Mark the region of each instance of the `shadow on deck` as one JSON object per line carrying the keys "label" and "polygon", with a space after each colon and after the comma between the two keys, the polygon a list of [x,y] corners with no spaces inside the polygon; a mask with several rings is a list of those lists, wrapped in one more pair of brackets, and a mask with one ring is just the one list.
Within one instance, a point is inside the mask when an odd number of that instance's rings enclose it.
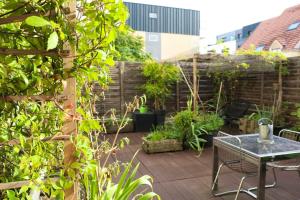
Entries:
{"label": "shadow on deck", "polygon": [[[209,148],[204,150],[201,156],[198,158],[196,153],[192,151],[187,151],[167,153],[151,154],[147,154],[140,150],[135,161],[140,162],[140,167],[138,172],[138,176],[144,175],[146,174],[152,176],[154,180],[154,191],[160,195],[163,200],[230,200],[234,199],[234,195],[230,195],[216,198],[212,196],[210,192],[212,165],[212,149]],[[300,178],[296,172],[284,172],[278,171],[278,186],[275,188],[266,190],[266,200],[300,200]],[[120,137],[128,137],[130,140],[130,145],[121,151],[117,153],[117,157],[120,161],[129,162],[137,150],[141,148],[143,133],[128,133],[126,134],[121,134]],[[219,189],[236,189],[241,176],[225,168],[220,177],[219,185]],[[246,180],[245,186],[255,186],[256,180],[255,178],[250,178]],[[251,200],[254,199],[244,194],[240,194],[239,199],[242,200]],[[269,173],[267,182],[272,183],[272,177]]]}

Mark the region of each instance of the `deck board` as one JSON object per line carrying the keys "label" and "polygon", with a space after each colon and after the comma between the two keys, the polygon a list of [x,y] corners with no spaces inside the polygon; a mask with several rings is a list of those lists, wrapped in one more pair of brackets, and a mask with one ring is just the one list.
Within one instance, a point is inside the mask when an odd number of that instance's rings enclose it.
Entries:
{"label": "deck board", "polygon": [[[160,195],[163,200],[230,200],[234,199],[234,195],[230,195],[216,198],[212,196],[210,192],[212,165],[212,158],[213,154],[211,149],[205,149],[200,157],[194,152],[189,150],[178,152],[151,154],[147,154],[140,150],[134,163],[140,163],[140,167],[136,176],[141,176],[146,174],[152,176],[154,180],[153,190]],[[300,178],[296,172],[285,172],[277,171],[278,177],[278,185],[275,189],[266,189],[266,200],[300,200]],[[132,158],[135,152],[141,148],[143,133],[128,133],[124,134],[121,134],[120,137],[128,137],[131,141],[129,145],[117,153],[117,157],[120,161],[129,162]],[[236,189],[238,185],[241,175],[224,168],[224,170],[220,177],[219,186],[220,190]],[[255,186],[256,180],[255,178],[251,178],[245,181],[245,186]],[[254,199],[244,194],[240,194],[239,200],[252,200]],[[270,184],[273,180],[270,172],[268,172],[267,180]],[[115,136],[109,135],[110,139]]]}

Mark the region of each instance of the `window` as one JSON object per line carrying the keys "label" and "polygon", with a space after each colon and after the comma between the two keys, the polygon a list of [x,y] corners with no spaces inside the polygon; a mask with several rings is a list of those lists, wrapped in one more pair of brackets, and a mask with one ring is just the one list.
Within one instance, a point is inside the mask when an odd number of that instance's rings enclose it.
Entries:
{"label": "window", "polygon": [[252,31],[248,31],[247,34],[248,37],[251,35]]}
{"label": "window", "polygon": [[148,38],[150,42],[157,42],[159,40],[159,36],[156,34],[149,34],[149,37]]}
{"label": "window", "polygon": [[149,13],[149,17],[152,19],[157,19],[158,18],[157,13]]}
{"label": "window", "polygon": [[237,39],[240,39],[241,38],[241,34],[239,32],[237,35]]}
{"label": "window", "polygon": [[296,22],[292,24],[288,27],[288,30],[293,30],[298,28],[300,24],[300,21],[299,21],[297,22]]}
{"label": "window", "polygon": [[263,51],[264,49],[264,45],[259,45],[256,49],[256,51]]}

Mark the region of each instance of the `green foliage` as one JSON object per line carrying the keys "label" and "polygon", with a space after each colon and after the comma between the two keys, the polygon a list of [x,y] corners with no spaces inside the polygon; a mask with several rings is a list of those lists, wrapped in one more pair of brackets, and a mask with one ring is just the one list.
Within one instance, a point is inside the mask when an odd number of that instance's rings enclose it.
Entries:
{"label": "green foliage", "polygon": [[150,60],[151,58],[150,54],[146,53],[144,49],[144,42],[142,38],[133,34],[135,33],[131,30],[124,32],[118,32],[117,37],[115,43],[115,47],[116,51],[120,54],[115,58],[120,61],[142,62],[147,61],[145,60]]}
{"label": "green foliage", "polygon": [[144,138],[145,140],[152,141],[159,141],[169,139],[175,139],[181,141],[183,136],[182,132],[181,132],[177,130],[173,127],[169,125],[169,126],[162,127],[158,127],[145,137]]}
{"label": "green foliage", "polygon": [[[151,191],[144,194],[139,193],[137,191],[141,186],[145,186],[151,189],[152,191],[152,178],[149,176],[145,175],[141,177],[135,179],[137,171],[139,167],[139,164],[135,166],[133,170],[131,171],[132,166],[133,168],[133,160],[126,166],[125,167],[124,171],[121,175],[120,180],[117,185],[112,183],[113,182],[108,182],[106,187],[107,187],[106,191],[104,192],[102,196],[99,200],[109,200],[113,199],[118,200],[123,200],[131,198],[133,199],[142,200],[153,200],[154,198],[160,200],[160,198],[158,195]],[[133,196],[131,195],[135,193],[137,193]]]}
{"label": "green foliage", "polygon": [[295,107],[296,105],[296,110],[290,114],[292,114],[293,117],[294,115],[297,119],[297,121],[294,127],[293,128],[294,130],[299,131],[300,131],[300,104],[296,104]]}
{"label": "green foliage", "polygon": [[257,122],[259,119],[264,118],[272,119],[272,109],[268,107],[263,106],[261,109],[256,105],[255,104],[256,108],[256,112],[255,112],[248,116],[248,119],[253,120]]}
{"label": "green foliage", "polygon": [[154,100],[154,106],[155,110],[163,109],[164,108],[166,99],[171,95],[171,90],[174,83],[180,79],[180,72],[179,68],[171,64],[166,63],[162,64],[154,62],[146,62],[144,65],[143,70],[143,74],[146,79],[146,84],[143,85],[143,89],[147,97]]}
{"label": "green foliage", "polygon": [[205,142],[207,142],[203,139],[203,135],[207,134],[211,134],[220,129],[224,124],[224,123],[223,119],[218,116],[217,114],[211,113],[200,113],[194,112],[190,109],[188,109],[177,113],[174,117],[174,125],[176,130],[183,134],[184,141],[185,145],[189,146],[189,147],[198,151],[201,151]]}
{"label": "green foliage", "polygon": [[[118,32],[124,31],[126,27],[125,23],[128,16],[128,12],[122,1],[103,0],[99,1],[76,0],[77,5],[76,18],[71,21],[64,7],[69,0],[46,1],[34,0],[29,1],[19,0],[2,0],[0,4],[0,18],[17,17],[26,14],[35,14],[39,12],[39,16],[31,16],[26,19],[14,20],[9,23],[0,25],[0,48],[7,48],[17,50],[32,50],[57,54],[57,56],[29,55],[0,55],[0,97],[11,95],[21,96],[46,95],[56,97],[62,93],[65,80],[71,77],[75,77],[77,81],[77,105],[63,105],[56,98],[55,102],[38,102],[20,100],[19,103],[9,102],[4,97],[0,104],[0,148],[1,152],[0,161],[1,172],[0,183],[15,181],[30,180],[30,184],[19,189],[0,192],[0,199],[30,199],[30,190],[35,189],[41,190],[42,194],[54,199],[64,199],[64,190],[71,187],[75,181],[83,185],[89,200],[97,200],[103,198],[103,194],[108,190],[107,183],[113,185],[112,176],[118,176],[120,165],[118,161],[111,163],[107,162],[113,151],[119,150],[125,142],[111,143],[106,139],[99,140],[100,135],[104,128],[100,125],[99,118],[95,118],[94,104],[101,96],[92,92],[96,83],[104,90],[110,80],[108,74],[109,67],[113,65],[116,52],[113,44]],[[77,161],[70,163],[65,163],[63,154],[64,144],[60,142],[44,142],[43,139],[50,139],[63,133],[61,132],[64,121],[78,120],[78,134],[71,137],[71,141],[75,147],[74,155]],[[66,46],[76,49],[77,54],[70,69],[64,69],[63,59],[59,56]],[[119,192],[126,197],[141,185],[147,183],[148,177],[135,181],[131,178],[127,182],[130,186],[126,193]],[[75,115],[69,114],[71,108],[78,107]],[[142,197],[145,199],[154,196],[152,192]],[[126,120],[122,119],[120,126],[124,126]],[[56,181],[50,177],[58,177]],[[7,143],[14,142],[14,146]]]}

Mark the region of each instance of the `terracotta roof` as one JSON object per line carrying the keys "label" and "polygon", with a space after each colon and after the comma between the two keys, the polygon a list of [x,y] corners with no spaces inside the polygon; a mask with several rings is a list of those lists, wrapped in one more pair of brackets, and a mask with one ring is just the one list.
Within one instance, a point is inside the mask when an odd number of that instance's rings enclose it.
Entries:
{"label": "terracotta roof", "polygon": [[292,30],[288,30],[288,27],[292,24],[298,21],[300,22],[300,4],[286,9],[280,16],[261,22],[260,24],[256,29],[244,43],[241,48],[246,49],[252,45],[259,46],[264,45],[264,50],[269,50],[272,43],[276,40],[282,45],[284,46],[283,50],[294,50],[296,45],[300,40],[300,24],[296,29]]}

